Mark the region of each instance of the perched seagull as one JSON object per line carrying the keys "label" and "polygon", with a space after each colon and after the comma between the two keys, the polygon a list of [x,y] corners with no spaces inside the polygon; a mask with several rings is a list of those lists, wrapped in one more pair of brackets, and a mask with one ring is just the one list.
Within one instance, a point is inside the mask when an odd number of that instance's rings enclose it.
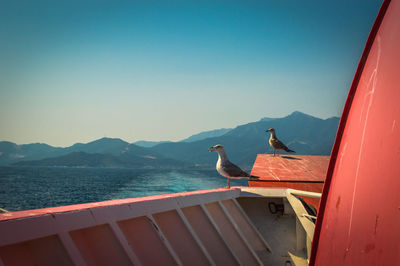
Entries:
{"label": "perched seagull", "polygon": [[270,132],[271,133],[269,141],[270,146],[273,148],[274,152],[274,157],[275,155],[275,151],[278,150],[284,150],[287,152],[296,152],[292,150],[291,150],[276,137],[275,129],[273,128],[269,128],[271,129],[266,130],[266,132]]}
{"label": "perched seagull", "polygon": [[219,144],[208,148],[210,152],[216,151],[218,154],[218,160],[216,166],[216,168],[219,174],[227,178],[227,188],[230,188],[230,179],[231,179],[253,178],[258,179],[259,177],[249,175],[248,173],[244,171],[234,164],[229,161],[223,146]]}

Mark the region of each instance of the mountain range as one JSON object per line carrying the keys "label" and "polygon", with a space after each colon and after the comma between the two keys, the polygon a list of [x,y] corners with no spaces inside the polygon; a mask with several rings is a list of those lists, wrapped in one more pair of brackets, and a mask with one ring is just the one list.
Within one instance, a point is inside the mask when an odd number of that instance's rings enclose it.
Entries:
{"label": "mountain range", "polygon": [[[220,129],[212,130],[202,132],[191,136],[187,138],[180,141],[178,142],[192,142],[212,137],[217,137],[223,135],[232,129],[230,128],[224,128]],[[132,144],[134,144],[143,147],[153,147],[159,144],[166,143],[174,143],[171,141],[150,141],[140,140],[142,141],[137,141]]]}
{"label": "mountain range", "polygon": [[264,131],[272,127],[276,129],[277,137],[298,154],[315,155],[329,155],[334,142],[339,121],[338,117],[322,119],[296,111],[286,117],[278,118],[263,118],[258,121],[238,126],[232,129],[219,129],[199,133],[178,142],[171,142],[167,141],[157,142],[140,141],[131,144],[117,138],[104,138],[87,143],[78,143],[66,148],[53,147],[42,143],[18,145],[12,142],[0,141],[0,165],[35,166],[97,167],[136,167],[167,168],[198,167],[205,168],[214,167],[217,159],[217,153],[208,153],[208,147],[218,144],[223,144],[231,161],[243,167],[248,168],[252,166],[258,153],[273,153],[268,144],[269,135]]}

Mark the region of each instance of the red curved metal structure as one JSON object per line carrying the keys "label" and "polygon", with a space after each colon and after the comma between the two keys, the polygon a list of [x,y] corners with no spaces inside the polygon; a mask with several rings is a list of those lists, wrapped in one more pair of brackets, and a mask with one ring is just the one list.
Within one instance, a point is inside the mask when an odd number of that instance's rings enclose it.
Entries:
{"label": "red curved metal structure", "polygon": [[398,265],[400,259],[400,122],[400,0],[384,1],[369,37],[346,102],[326,178],[314,235],[310,265]]}

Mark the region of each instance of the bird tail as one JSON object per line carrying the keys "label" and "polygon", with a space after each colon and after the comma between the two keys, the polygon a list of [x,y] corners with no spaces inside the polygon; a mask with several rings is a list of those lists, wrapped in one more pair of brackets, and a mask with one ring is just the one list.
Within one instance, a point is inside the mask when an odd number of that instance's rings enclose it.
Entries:
{"label": "bird tail", "polygon": [[285,151],[287,152],[291,152],[295,153],[295,151],[291,150],[290,149],[286,147]]}

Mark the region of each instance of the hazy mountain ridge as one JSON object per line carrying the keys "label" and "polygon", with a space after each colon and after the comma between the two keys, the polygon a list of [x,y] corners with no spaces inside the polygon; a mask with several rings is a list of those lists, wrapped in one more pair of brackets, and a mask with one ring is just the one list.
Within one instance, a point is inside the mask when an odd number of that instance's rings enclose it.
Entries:
{"label": "hazy mountain ridge", "polygon": [[118,138],[102,138],[85,144],[81,143],[77,143],[69,147],[65,148],[68,153],[71,152],[75,152],[98,153],[102,153],[106,154],[119,155],[126,147],[130,145],[129,143]]}
{"label": "hazy mountain ridge", "polygon": [[18,145],[14,143],[6,141],[0,141],[0,165],[4,165],[8,164],[22,160],[35,160],[57,155],[57,154],[62,153],[63,148],[54,147],[46,144],[40,143],[26,144]]}
{"label": "hazy mountain ridge", "polygon": [[135,145],[147,148],[150,148],[156,145],[163,143],[169,143],[173,141],[153,141],[139,140],[141,141],[136,141],[132,144],[136,144]]}
{"label": "hazy mountain ridge", "polygon": [[339,118],[335,117],[323,120],[300,112],[295,112],[285,117],[265,120],[262,120],[238,126],[222,136],[213,138],[209,138],[199,141],[191,143],[178,143],[160,144],[153,147],[154,150],[170,158],[185,160],[193,162],[197,164],[206,165],[214,164],[217,158],[216,154],[210,155],[207,150],[208,147],[216,144],[220,144],[224,145],[229,158],[234,162],[241,165],[252,166],[257,154],[262,153],[272,153],[272,149],[268,144],[269,135],[264,131],[272,127],[276,129],[278,138],[299,154],[318,155],[329,155],[335,139]]}
{"label": "hazy mountain ridge", "polygon": [[258,153],[273,153],[268,144],[269,135],[264,131],[271,127],[275,128],[279,139],[299,154],[320,155],[329,155],[336,135],[339,118],[334,117],[323,120],[297,111],[283,118],[264,118],[256,122],[240,125],[233,129],[220,129],[212,131],[207,131],[192,136],[203,137],[209,133],[218,135],[190,142],[171,142],[161,143],[151,147],[143,147],[129,143],[117,138],[104,138],[84,144],[80,142],[65,148],[58,148],[45,144],[30,144],[18,145],[14,143],[5,141],[0,142],[0,165],[7,165],[15,163],[19,165],[109,167],[188,167],[192,166],[201,167],[213,167],[217,159],[217,153],[208,153],[208,147],[217,144],[223,144],[231,161],[242,166],[251,167]]}
{"label": "hazy mountain ridge", "polygon": [[[222,129],[211,130],[198,133],[177,142],[180,142],[192,142],[202,140],[207,138],[220,136],[223,135],[231,130],[231,128],[220,128]],[[133,143],[134,144],[141,147],[150,148],[155,146],[159,144],[168,143],[176,143],[176,142],[170,141],[149,141],[141,140]]]}
{"label": "hazy mountain ridge", "polygon": [[[65,164],[69,165],[72,157],[65,157],[66,155],[73,154],[82,158],[82,153],[88,155],[92,154],[111,155],[115,157],[110,161],[118,161],[120,165],[122,163],[114,158],[120,157],[124,158],[135,155],[139,158],[142,157],[151,158],[159,160],[170,160],[157,153],[142,147],[129,143],[117,138],[102,138],[85,144],[81,143],[77,143],[71,146],[64,148],[55,148],[46,144],[29,144],[19,145],[9,142],[0,142],[0,164],[5,165],[23,161],[28,161],[33,164],[36,164],[32,161],[53,158],[58,158],[60,157],[66,159]],[[131,157],[129,161],[130,161],[135,165]],[[95,158],[92,155],[89,160]],[[60,160],[56,160],[56,162],[61,162]],[[102,158],[105,159],[104,155]]]}
{"label": "hazy mountain ridge", "polygon": [[211,130],[202,132],[191,136],[187,138],[180,141],[181,142],[193,142],[201,140],[208,138],[214,137],[218,137],[223,135],[232,130],[232,128],[220,128],[222,129]]}

